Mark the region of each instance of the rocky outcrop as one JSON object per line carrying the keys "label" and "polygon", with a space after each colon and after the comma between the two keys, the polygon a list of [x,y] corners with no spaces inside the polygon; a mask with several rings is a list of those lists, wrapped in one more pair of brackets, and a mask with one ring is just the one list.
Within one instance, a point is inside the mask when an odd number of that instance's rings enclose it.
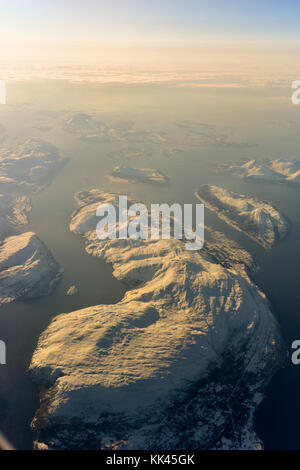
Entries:
{"label": "rocky outcrop", "polygon": [[72,296],[77,294],[78,293],[78,289],[77,286],[73,285],[72,285],[67,289],[66,294],[68,296]]}

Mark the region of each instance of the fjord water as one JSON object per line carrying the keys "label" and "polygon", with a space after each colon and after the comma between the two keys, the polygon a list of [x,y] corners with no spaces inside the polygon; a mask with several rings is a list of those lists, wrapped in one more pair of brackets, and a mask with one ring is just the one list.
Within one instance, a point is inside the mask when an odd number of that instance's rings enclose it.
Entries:
{"label": "fjord water", "polygon": [[[15,99],[14,106],[1,110],[0,119],[8,133],[19,138],[37,137],[52,142],[69,161],[48,187],[33,198],[34,205],[26,230],[33,230],[44,241],[64,270],[64,278],[51,296],[8,305],[0,310],[0,338],[7,343],[7,365],[0,368],[0,427],[18,448],[31,448],[34,436],[28,427],[38,405],[38,391],[27,375],[26,371],[39,336],[56,314],[103,303],[115,303],[123,297],[126,287],[112,276],[111,268],[103,262],[85,254],[83,240],[69,232],[70,217],[76,206],[72,196],[78,191],[95,187],[130,195],[140,202],[153,203],[196,203],[193,193],[197,186],[204,183],[221,185],[236,192],[258,197],[274,203],[292,222],[293,232],[270,252],[265,252],[244,236],[224,224],[209,211],[205,212],[205,223],[236,240],[252,253],[261,268],[253,279],[268,296],[288,348],[293,340],[300,339],[300,328],[298,275],[300,267],[300,218],[298,206],[300,189],[283,186],[248,183],[233,178],[227,174],[215,172],[216,166],[227,161],[255,158],[299,157],[299,139],[298,127],[300,110],[291,107],[288,100],[289,91],[276,89],[217,90],[183,89],[165,85],[115,86],[55,84],[42,82],[34,85],[15,84],[11,91]],[[140,128],[167,132],[171,141],[174,137],[170,122],[185,120],[215,125],[221,134],[227,132],[233,139],[233,144],[220,144],[216,141],[195,146],[186,146],[185,150],[168,158],[162,155],[161,146],[139,143],[134,147],[154,149],[151,158],[136,158],[126,161],[110,156],[118,151],[120,144],[107,142],[84,142],[62,130],[62,123],[66,116],[78,111],[99,113],[103,121],[132,120]],[[300,448],[297,436],[297,428],[300,411],[297,392],[300,382],[300,368],[294,367],[289,359],[286,367],[275,375],[268,389],[266,397],[255,416],[255,428],[267,448]],[[105,176],[113,166],[120,163],[131,166],[156,168],[164,172],[171,180],[167,185],[159,186],[110,182]],[[39,131],[35,124],[46,116],[51,128],[48,132]],[[78,286],[78,294],[70,297],[64,294],[70,285]]]}

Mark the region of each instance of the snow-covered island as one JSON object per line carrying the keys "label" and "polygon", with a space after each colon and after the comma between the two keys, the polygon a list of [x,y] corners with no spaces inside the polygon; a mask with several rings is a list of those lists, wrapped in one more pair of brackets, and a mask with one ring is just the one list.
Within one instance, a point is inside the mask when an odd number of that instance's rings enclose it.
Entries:
{"label": "snow-covered island", "polygon": [[231,173],[234,177],[241,178],[248,180],[252,180],[263,181],[273,183],[283,183],[293,185],[300,185],[300,161],[296,160],[278,159],[261,162],[256,160],[252,160],[245,162],[225,165],[225,169]]}
{"label": "snow-covered island", "polygon": [[65,120],[63,124],[64,130],[75,135],[84,141],[101,142],[116,141],[120,142],[149,143],[160,144],[167,141],[167,137],[164,132],[140,129],[136,129],[133,122],[129,120],[122,120],[109,125],[98,119],[97,116],[85,113],[76,113]]}
{"label": "snow-covered island", "polygon": [[22,300],[37,296],[48,295],[52,290],[61,277],[61,269],[43,242],[32,232],[22,233],[28,222],[27,217],[31,209],[31,195],[45,187],[66,161],[60,157],[57,148],[45,142],[34,139],[30,139],[21,144],[17,144],[6,141],[5,145],[0,146],[0,306],[17,299]]}
{"label": "snow-covered island", "polygon": [[265,249],[269,249],[273,247],[276,241],[281,240],[286,236],[289,230],[289,224],[282,214],[270,204],[247,196],[234,193],[218,186],[208,185],[201,185],[195,193],[196,197],[210,210],[216,213],[218,217],[233,227],[264,247]]}
{"label": "snow-covered island", "polygon": [[134,168],[128,167],[121,165],[117,165],[110,171],[109,178],[115,181],[132,182],[141,182],[159,184],[165,184],[168,180],[166,176],[162,174],[159,170],[151,168]]}
{"label": "snow-covered island", "polygon": [[59,156],[58,149],[54,146],[41,140],[35,139],[29,139],[20,144],[10,143],[0,146],[0,194],[2,191],[9,192],[21,192],[26,193],[36,191],[46,186],[54,175],[62,166],[66,161]]}
{"label": "snow-covered island", "polygon": [[84,113],[78,113],[67,119],[64,123],[64,130],[70,133],[77,135],[81,140],[92,141],[105,141],[110,140],[109,131],[108,126],[104,123],[98,120],[94,117],[88,114]]}
{"label": "snow-covered island", "polygon": [[46,142],[35,139],[28,139],[23,144],[8,141],[0,147],[0,240],[7,236],[20,232],[20,228],[27,224],[27,216],[31,209],[31,201],[30,196],[45,187],[64,164],[66,159],[61,158],[57,148]]}
{"label": "snow-covered island", "polygon": [[61,277],[61,271],[59,266],[43,242],[33,232],[27,232],[16,236],[12,236],[5,239],[0,246],[0,306],[18,299],[23,300],[34,297],[49,295]]}
{"label": "snow-covered island", "polygon": [[26,195],[22,195],[14,194],[8,193],[10,194],[0,194],[0,240],[2,240],[7,236],[14,234],[19,233],[21,227],[25,226],[28,222],[27,216],[30,211],[32,207],[31,203],[31,199]]}
{"label": "snow-covered island", "polygon": [[[84,237],[88,253],[111,264],[116,278],[127,283],[129,289],[122,300],[113,305],[97,305],[57,316],[40,337],[28,371],[41,390],[41,404],[31,424],[37,432],[36,448],[66,449],[186,449],[229,448],[261,448],[261,442],[252,429],[254,411],[261,400],[266,385],[283,360],[282,344],[278,327],[265,296],[251,281],[242,262],[243,252],[236,244],[225,249],[227,257],[220,251],[220,243],[231,243],[218,233],[216,237],[218,248],[214,255],[212,231],[209,247],[197,252],[187,251],[180,240],[143,240],[120,239],[99,241],[95,232],[95,207],[101,203],[117,204],[119,195],[93,190],[76,194],[79,208],[73,215],[70,227],[73,232]],[[246,258],[249,269],[252,260],[249,254]]]}

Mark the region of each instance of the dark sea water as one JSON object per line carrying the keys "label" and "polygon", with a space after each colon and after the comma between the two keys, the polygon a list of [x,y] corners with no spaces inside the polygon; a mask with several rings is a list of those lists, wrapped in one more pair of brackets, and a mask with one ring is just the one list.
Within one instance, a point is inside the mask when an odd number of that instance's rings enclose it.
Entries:
{"label": "dark sea water", "polygon": [[[7,344],[7,365],[0,368],[0,428],[18,449],[31,448],[34,436],[30,429],[30,422],[39,405],[38,392],[26,372],[39,336],[55,315],[98,304],[118,302],[124,296],[125,286],[113,277],[111,267],[85,253],[83,240],[69,232],[70,217],[76,206],[72,196],[78,191],[96,187],[132,195],[138,202],[195,203],[194,191],[200,183],[218,184],[237,192],[255,196],[273,202],[291,221],[293,229],[290,235],[270,252],[265,251],[206,210],[205,223],[233,238],[252,253],[260,267],[254,279],[270,300],[274,314],[278,320],[289,354],[292,341],[300,338],[299,280],[300,266],[300,189],[281,186],[248,183],[214,171],[220,163],[245,158],[298,157],[299,137],[297,129],[298,115],[280,100],[272,102],[269,90],[257,92],[248,89],[242,96],[238,90],[222,96],[219,91],[182,91],[157,87],[88,89],[84,101],[84,91],[78,87],[58,90],[49,84],[44,84],[35,90],[15,85],[16,109],[10,108],[0,114],[0,119],[10,133],[20,138],[38,137],[55,144],[69,161],[48,187],[33,198],[34,205],[26,230],[32,230],[45,242],[64,271],[63,280],[50,297],[9,304],[0,310],[0,337]],[[145,129],[155,126],[173,136],[168,124],[174,120],[185,119],[214,123],[242,138],[242,143],[229,145],[205,144],[190,148],[170,158],[163,157],[159,147],[151,145],[153,151],[151,159],[120,161],[111,157],[111,152],[119,149],[116,143],[85,143],[62,131],[61,121],[67,113],[91,108],[102,113],[103,120],[132,119]],[[300,401],[297,396],[300,385],[300,367],[293,366],[289,358],[286,367],[275,375],[268,388],[266,395],[255,416],[255,429],[263,441],[266,449],[300,449],[298,422],[300,418]],[[143,184],[132,185],[108,182],[106,175],[111,167],[119,163],[134,166],[158,168],[170,178],[170,184],[160,187]],[[48,133],[40,133],[33,125],[41,119],[40,109],[50,106],[51,93],[61,100],[53,111],[58,115],[51,118],[52,128]],[[79,293],[71,297],[64,295],[69,286],[76,284]],[[274,90],[275,98],[283,92]],[[283,125],[278,124],[278,114],[283,121]],[[26,103],[20,105],[20,95]],[[151,146],[145,143],[134,147]],[[90,96],[97,97],[94,103]]]}

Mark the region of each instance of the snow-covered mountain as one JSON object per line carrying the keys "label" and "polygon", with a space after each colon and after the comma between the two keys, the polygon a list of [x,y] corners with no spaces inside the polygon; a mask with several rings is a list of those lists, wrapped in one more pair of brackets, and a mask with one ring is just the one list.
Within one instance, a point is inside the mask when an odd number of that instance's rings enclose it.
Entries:
{"label": "snow-covered mountain", "polygon": [[[121,302],[110,305],[97,305],[57,316],[41,336],[31,362],[29,372],[41,389],[41,405],[31,424],[38,432],[37,448],[81,448],[188,449],[220,447],[253,448],[262,445],[252,429],[253,413],[262,396],[265,385],[282,361],[282,347],[278,327],[265,297],[251,281],[241,260],[242,252],[236,245],[224,248],[227,256],[222,258],[220,243],[230,243],[223,237],[217,236],[215,254],[213,240],[201,252],[188,252],[180,240],[99,240],[93,227],[95,205],[102,203],[117,203],[117,195],[94,190],[77,194],[80,208],[72,216],[71,230],[84,236],[88,253],[112,264],[114,277],[128,283],[129,289]],[[245,256],[249,268],[251,257]]]}
{"label": "snow-covered mountain", "polygon": [[198,199],[205,204],[206,207],[217,214],[224,221],[249,237],[267,249],[271,248],[277,240],[282,240],[287,234],[289,230],[289,224],[282,214],[270,204],[247,196],[234,193],[218,186],[208,185],[203,185],[198,188],[195,194]]}
{"label": "snow-covered mountain", "polygon": [[226,170],[230,172],[235,177],[275,183],[300,184],[300,180],[299,176],[300,172],[300,161],[296,160],[278,159],[261,162],[255,160],[251,160],[244,163],[236,163],[225,166]]}
{"label": "snow-covered mountain", "polygon": [[27,218],[31,208],[31,195],[45,187],[54,175],[62,166],[65,160],[61,158],[57,148],[46,142],[35,139],[29,139],[22,143],[7,141],[0,148],[0,305],[19,299],[24,299],[36,296],[48,295],[61,277],[61,269],[43,242],[32,232],[21,233],[28,222]]}
{"label": "snow-covered mountain", "polygon": [[27,232],[19,235],[6,238],[0,246],[0,305],[19,299],[25,299],[50,294],[54,287],[61,277],[61,270],[51,254],[43,242],[32,232]]}

